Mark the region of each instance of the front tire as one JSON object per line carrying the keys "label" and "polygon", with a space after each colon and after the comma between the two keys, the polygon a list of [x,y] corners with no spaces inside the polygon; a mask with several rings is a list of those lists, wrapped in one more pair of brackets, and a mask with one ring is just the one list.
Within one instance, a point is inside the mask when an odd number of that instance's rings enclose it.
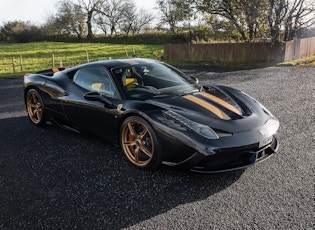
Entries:
{"label": "front tire", "polygon": [[154,169],[161,165],[162,158],[160,148],[158,145],[158,141],[155,133],[153,129],[149,124],[149,123],[142,118],[137,116],[131,116],[126,119],[121,126],[120,139],[122,150],[127,158],[131,163],[139,168],[146,169]]}
{"label": "front tire", "polygon": [[38,92],[34,89],[31,89],[27,92],[26,97],[26,104],[28,115],[32,123],[38,126],[42,125],[44,122],[44,105],[41,97]]}

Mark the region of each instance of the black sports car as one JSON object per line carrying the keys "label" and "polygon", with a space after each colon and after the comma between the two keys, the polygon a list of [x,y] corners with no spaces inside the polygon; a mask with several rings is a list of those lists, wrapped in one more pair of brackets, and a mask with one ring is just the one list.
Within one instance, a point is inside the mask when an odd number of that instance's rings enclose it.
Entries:
{"label": "black sports car", "polygon": [[129,161],[138,168],[154,169],[162,163],[169,166],[176,166],[200,172],[220,172],[245,168],[266,159],[278,150],[278,142],[275,135],[279,127],[279,122],[266,108],[254,99],[241,91],[229,87],[217,85],[201,86],[196,78],[187,76],[172,66],[155,60],[135,58],[93,62],[66,69],[61,68],[42,71],[32,74],[28,74],[24,76],[25,103],[30,120],[36,125],[41,125],[47,123],[55,123],[64,128],[76,131],[89,131],[120,144],[123,152]]}

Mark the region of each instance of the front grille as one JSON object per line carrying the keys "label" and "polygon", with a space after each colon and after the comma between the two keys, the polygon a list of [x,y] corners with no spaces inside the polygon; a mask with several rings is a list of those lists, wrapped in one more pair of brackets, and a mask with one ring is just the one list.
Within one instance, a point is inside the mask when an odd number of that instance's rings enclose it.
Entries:
{"label": "front grille", "polygon": [[196,165],[195,169],[199,171],[226,171],[244,167],[249,166],[257,162],[262,161],[266,159],[274,153],[277,146],[277,142],[276,138],[273,138],[272,142],[268,145],[258,149],[258,144],[254,144],[246,146],[236,147],[237,148],[222,149],[218,150],[216,154],[208,156]]}
{"label": "front grille", "polygon": [[256,162],[262,161],[263,160],[267,158],[274,153],[277,146],[277,142],[275,138],[273,136],[272,142],[270,144],[263,147],[259,149],[256,153]]}

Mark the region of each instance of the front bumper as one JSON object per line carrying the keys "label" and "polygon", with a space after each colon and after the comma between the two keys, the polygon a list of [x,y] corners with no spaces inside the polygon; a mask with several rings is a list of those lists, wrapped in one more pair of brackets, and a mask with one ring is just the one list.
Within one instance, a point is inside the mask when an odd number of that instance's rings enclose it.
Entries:
{"label": "front bumper", "polygon": [[271,142],[265,146],[259,147],[259,143],[244,146],[229,148],[216,149],[214,154],[206,156],[199,152],[194,153],[193,155],[184,161],[176,164],[164,162],[166,165],[189,169],[194,172],[213,173],[217,173],[230,171],[243,169],[251,166],[255,164],[263,161],[270,157],[278,151],[279,145],[277,138],[274,135]]}

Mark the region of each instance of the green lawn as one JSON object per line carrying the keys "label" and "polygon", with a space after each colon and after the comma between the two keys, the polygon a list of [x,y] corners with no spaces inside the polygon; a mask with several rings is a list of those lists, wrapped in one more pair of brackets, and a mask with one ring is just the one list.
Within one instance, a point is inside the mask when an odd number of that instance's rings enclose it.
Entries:
{"label": "green lawn", "polygon": [[0,43],[0,77],[21,76],[29,72],[33,72],[50,68],[54,65],[56,67],[60,66],[60,63],[65,66],[72,66],[93,61],[120,58],[124,58],[128,55],[130,57],[135,53],[137,57],[160,59],[163,54],[163,45],[139,45],[117,44],[95,43],[75,43],[53,42],[35,42],[33,43],[24,43],[20,44],[12,43]]}

